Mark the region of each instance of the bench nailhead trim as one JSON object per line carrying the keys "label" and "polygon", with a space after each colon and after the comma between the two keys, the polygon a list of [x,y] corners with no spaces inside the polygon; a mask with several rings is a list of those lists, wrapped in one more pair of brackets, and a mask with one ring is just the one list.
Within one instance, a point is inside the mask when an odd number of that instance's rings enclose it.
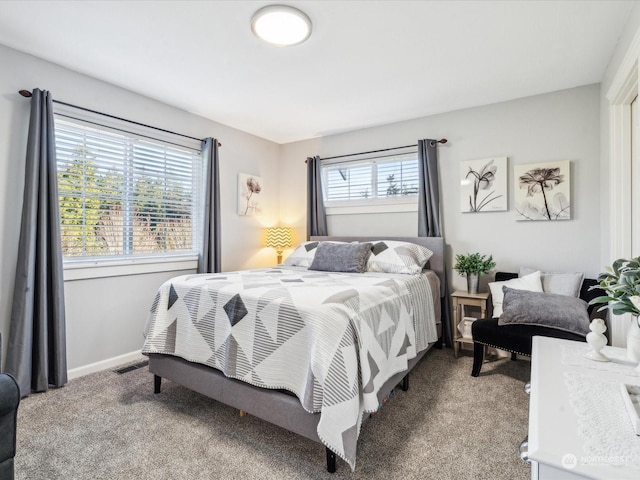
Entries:
{"label": "bench nailhead trim", "polygon": [[494,348],[495,348],[517,354],[530,357],[532,355],[512,350],[506,348],[478,341],[474,341],[474,343],[478,343],[487,346]]}

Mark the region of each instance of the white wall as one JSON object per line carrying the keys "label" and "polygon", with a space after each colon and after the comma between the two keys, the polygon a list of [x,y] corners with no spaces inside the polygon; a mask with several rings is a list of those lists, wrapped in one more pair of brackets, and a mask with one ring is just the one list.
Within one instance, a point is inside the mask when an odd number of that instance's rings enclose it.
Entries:
{"label": "white wall", "polygon": [[[499,270],[516,271],[522,264],[547,270],[584,271],[590,278],[600,271],[600,204],[599,85],[583,87],[417,119],[284,145],[282,150],[280,202],[281,220],[296,227],[299,237],[303,239],[306,231],[305,206],[306,172],[304,158],[311,155],[329,156],[410,144],[421,138],[447,138],[449,143],[439,147],[439,158],[444,235],[446,240],[449,270],[455,254],[476,251],[494,256]],[[552,161],[571,160],[572,220],[548,222],[518,222],[513,207],[514,190],[513,165]],[[472,214],[459,212],[459,165],[461,161],[507,155],[509,159],[508,193],[509,197],[509,211]],[[329,221],[329,234],[338,235],[380,234],[417,235],[417,214],[346,215]],[[454,288],[465,288],[465,279],[455,274],[449,276]]]}
{"label": "white wall", "polygon": [[600,102],[601,115],[600,119],[601,125],[600,133],[601,137],[601,167],[600,174],[602,181],[601,205],[602,231],[601,266],[609,265],[613,260],[610,250],[611,246],[610,201],[610,177],[609,173],[611,169],[610,114],[610,103],[606,96],[626,54],[631,45],[633,40],[640,28],[640,5],[636,5],[633,9],[622,32],[605,72],[601,83]]}
{"label": "white wall", "polygon": [[[0,196],[0,330],[3,336],[3,358],[6,351],[19,237],[27,134],[29,119],[29,101],[18,95],[17,90],[39,88],[50,90],[56,99],[200,138],[210,136],[218,138],[223,145],[220,150],[222,222],[222,264],[224,270],[261,267],[275,263],[275,252],[262,247],[263,226],[275,224],[279,218],[278,173],[280,145],[197,116],[14,50],[0,46]],[[72,369],[131,352],[142,347],[142,331],[149,305],[158,286],[167,278],[183,272],[178,271],[98,279],[69,281],[65,282],[67,318],[68,367]],[[259,219],[236,216],[237,175],[238,171],[263,176],[262,203],[266,213]]]}
{"label": "white wall", "polygon": [[[612,251],[612,233],[613,229],[611,219],[614,214],[611,210],[611,197],[612,189],[610,173],[613,167],[611,156],[611,141],[610,120],[611,114],[610,101],[606,98],[613,81],[622,65],[624,59],[640,29],[640,5],[636,5],[633,9],[622,32],[602,79],[600,95],[600,119],[601,153],[600,176],[602,181],[601,196],[601,248],[600,259],[601,271],[614,260],[618,255]],[[622,347],[626,346],[626,337],[628,328],[632,325],[630,315],[611,316],[609,324],[610,334],[613,345]]]}

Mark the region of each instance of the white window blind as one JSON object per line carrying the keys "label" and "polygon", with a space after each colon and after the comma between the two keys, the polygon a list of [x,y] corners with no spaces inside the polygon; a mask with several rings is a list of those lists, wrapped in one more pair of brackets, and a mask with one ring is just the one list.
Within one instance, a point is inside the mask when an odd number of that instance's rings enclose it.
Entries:
{"label": "white window blind", "polygon": [[66,119],[56,116],[55,124],[62,251],[65,258],[125,258],[140,256],[196,254],[198,250],[197,233],[199,231],[202,183],[202,160],[200,151],[137,135]]}
{"label": "white window blind", "polygon": [[418,195],[418,162],[416,153],[410,153],[390,157],[370,158],[363,160],[353,160],[345,162],[337,162],[323,165],[323,187],[325,202],[328,206],[342,204],[355,201],[365,202],[384,199],[389,200],[395,199],[407,201],[407,197]]}

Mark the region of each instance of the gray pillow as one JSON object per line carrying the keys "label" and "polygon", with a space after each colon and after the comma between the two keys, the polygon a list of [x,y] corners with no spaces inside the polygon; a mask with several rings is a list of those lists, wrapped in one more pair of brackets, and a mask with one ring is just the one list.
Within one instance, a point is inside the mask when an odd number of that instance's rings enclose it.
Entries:
{"label": "gray pillow", "polygon": [[498,321],[499,325],[521,324],[542,326],[557,329],[584,336],[588,335],[590,322],[586,302],[578,298],[569,296],[542,292],[535,292],[512,289],[508,287],[503,287],[504,296],[503,305],[503,312]]}
{"label": "gray pillow", "polygon": [[[570,296],[579,297],[585,273],[581,272],[568,273],[546,272],[540,271],[543,290],[544,292]],[[539,270],[526,267],[520,267],[519,278]]]}
{"label": "gray pillow", "polygon": [[367,261],[371,252],[371,243],[355,243],[343,244],[322,242],[318,246],[313,261],[309,267],[309,270],[315,270],[337,272],[362,273],[366,271]]}

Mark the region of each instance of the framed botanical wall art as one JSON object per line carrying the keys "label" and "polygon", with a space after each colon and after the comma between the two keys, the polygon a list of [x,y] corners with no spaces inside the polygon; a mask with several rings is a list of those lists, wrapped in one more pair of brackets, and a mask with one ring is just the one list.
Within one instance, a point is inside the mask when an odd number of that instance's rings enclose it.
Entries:
{"label": "framed botanical wall art", "polygon": [[259,215],[263,212],[260,205],[260,194],[262,190],[262,180],[259,176],[242,173],[238,173],[238,215],[246,216]]}
{"label": "framed botanical wall art", "polygon": [[460,206],[461,212],[472,212],[507,211],[507,157],[498,157],[479,160],[462,161],[460,165]]}
{"label": "framed botanical wall art", "polygon": [[569,160],[562,161],[522,165],[514,165],[515,206],[519,220],[525,221],[536,220],[569,220],[571,216],[570,162]]}

